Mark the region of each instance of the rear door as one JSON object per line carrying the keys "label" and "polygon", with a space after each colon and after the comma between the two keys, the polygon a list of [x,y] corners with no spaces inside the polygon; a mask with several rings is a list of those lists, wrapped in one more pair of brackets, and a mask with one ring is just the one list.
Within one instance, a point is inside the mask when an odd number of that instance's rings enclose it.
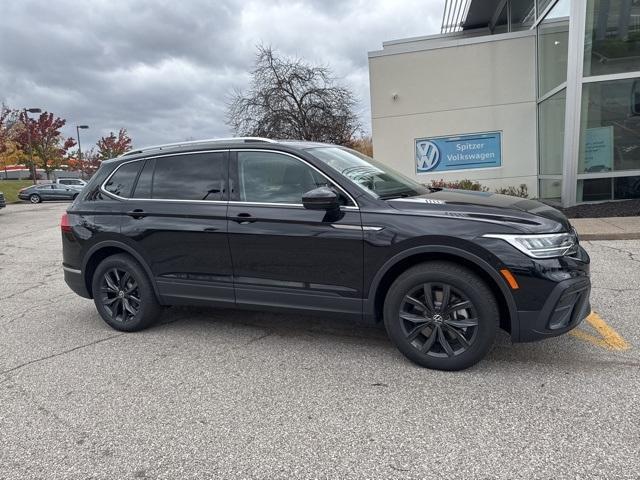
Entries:
{"label": "rear door", "polygon": [[133,192],[128,199],[123,201],[121,231],[136,247],[148,263],[155,277],[160,293],[168,303],[233,304],[235,300],[233,285],[231,260],[227,238],[227,205],[228,151],[207,151],[160,156],[143,160]]}
{"label": "rear door", "polygon": [[[314,311],[337,312],[359,316],[361,312],[363,269],[363,236],[359,210],[354,200],[341,190],[327,177],[299,157],[281,152],[261,150],[240,150],[231,154],[231,180],[233,188],[229,209],[229,240],[233,261],[237,303],[241,305],[265,305]],[[304,209],[301,196],[306,192],[324,184],[335,188],[343,197],[343,206],[338,212],[330,212]]]}

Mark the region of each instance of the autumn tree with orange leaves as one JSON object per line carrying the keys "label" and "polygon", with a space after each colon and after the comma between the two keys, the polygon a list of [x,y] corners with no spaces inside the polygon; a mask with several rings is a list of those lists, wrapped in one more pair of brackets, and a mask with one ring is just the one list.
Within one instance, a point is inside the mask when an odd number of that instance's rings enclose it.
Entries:
{"label": "autumn tree with orange leaves", "polygon": [[127,129],[121,128],[116,136],[112,131],[109,136],[101,138],[96,144],[98,149],[97,154],[97,158],[100,160],[105,160],[119,156],[131,149],[132,140],[127,133]]}
{"label": "autumn tree with orange leaves", "polygon": [[[35,166],[44,170],[49,179],[51,172],[60,166],[68,155],[68,151],[77,143],[72,137],[64,138],[61,131],[62,127],[66,124],[66,120],[60,118],[49,112],[43,112],[36,120],[29,117],[22,110],[19,114],[19,123],[23,128],[18,128],[15,139],[21,150],[25,152],[32,150]],[[25,163],[32,169],[31,161],[27,158]]]}

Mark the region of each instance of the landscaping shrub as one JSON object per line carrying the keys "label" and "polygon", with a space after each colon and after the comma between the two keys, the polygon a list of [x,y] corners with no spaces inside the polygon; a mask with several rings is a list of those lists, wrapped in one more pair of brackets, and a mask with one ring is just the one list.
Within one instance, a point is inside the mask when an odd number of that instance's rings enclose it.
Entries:
{"label": "landscaping shrub", "polygon": [[[454,181],[446,181],[443,179],[438,180],[433,180],[425,186],[432,188],[437,188],[458,189],[485,192],[490,192],[489,188],[479,183],[478,181],[466,179]],[[517,187],[511,186],[499,188],[495,190],[496,193],[514,196],[524,198],[529,198],[527,184],[522,184]]]}

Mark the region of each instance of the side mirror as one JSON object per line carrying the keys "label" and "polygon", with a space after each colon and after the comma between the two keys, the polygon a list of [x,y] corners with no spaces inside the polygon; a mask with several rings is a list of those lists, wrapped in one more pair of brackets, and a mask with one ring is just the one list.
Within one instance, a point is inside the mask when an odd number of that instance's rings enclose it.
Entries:
{"label": "side mirror", "polygon": [[333,190],[331,188],[322,186],[324,187],[318,187],[303,194],[302,201],[304,207],[311,210],[337,210],[340,206],[340,202],[338,194]]}

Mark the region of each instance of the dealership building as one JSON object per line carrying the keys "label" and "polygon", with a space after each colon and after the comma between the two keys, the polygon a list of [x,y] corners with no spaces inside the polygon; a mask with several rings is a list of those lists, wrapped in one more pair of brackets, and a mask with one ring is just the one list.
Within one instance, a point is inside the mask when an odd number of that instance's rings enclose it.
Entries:
{"label": "dealership building", "polygon": [[382,50],[369,52],[373,141],[376,158],[419,181],[474,179],[492,189],[526,184],[530,196],[569,206],[578,203],[633,198],[640,198],[640,0],[446,0],[441,34],[383,42]]}

